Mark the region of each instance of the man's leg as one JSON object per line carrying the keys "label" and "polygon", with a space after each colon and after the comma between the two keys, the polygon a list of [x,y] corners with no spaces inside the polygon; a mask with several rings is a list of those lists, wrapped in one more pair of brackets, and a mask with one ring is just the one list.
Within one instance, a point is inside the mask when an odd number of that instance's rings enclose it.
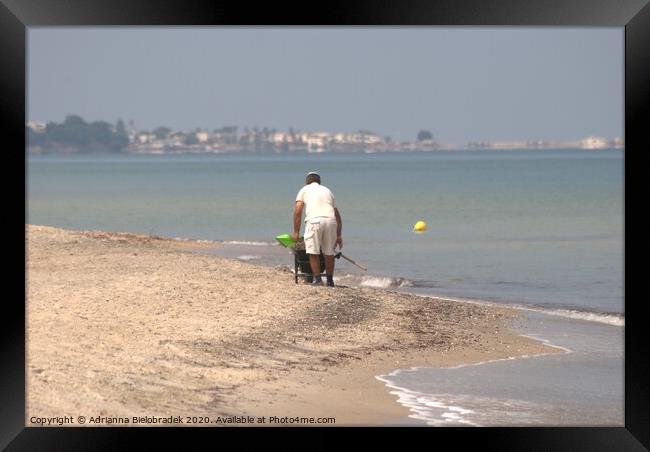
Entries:
{"label": "man's leg", "polygon": [[322,285],[321,271],[320,266],[320,249],[319,224],[308,222],[305,226],[305,236],[304,236],[306,252],[309,257],[310,265],[313,276],[313,284],[318,285]]}
{"label": "man's leg", "polygon": [[334,257],[333,255],[325,255],[324,258],[325,258],[326,274],[329,275],[333,275],[334,271],[335,262]]}
{"label": "man's leg", "polygon": [[326,276],[327,278],[327,285],[332,286],[334,285],[333,280],[333,276],[335,263],[333,255],[325,255]]}
{"label": "man's leg", "polygon": [[335,264],[334,263],[334,247],[336,239],[336,235],[337,225],[335,219],[331,218],[322,221],[321,228],[323,231],[322,248],[325,260],[326,273],[328,286],[334,286],[333,277]]}
{"label": "man's leg", "polygon": [[321,276],[320,261],[320,256],[316,254],[309,254],[310,265],[312,270],[312,273],[314,277],[314,281],[315,283],[319,281],[322,282]]}

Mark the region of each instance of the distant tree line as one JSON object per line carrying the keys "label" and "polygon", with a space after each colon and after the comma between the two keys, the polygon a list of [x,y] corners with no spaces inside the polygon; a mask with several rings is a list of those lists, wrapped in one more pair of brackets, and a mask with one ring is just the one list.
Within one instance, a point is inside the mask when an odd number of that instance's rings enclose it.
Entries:
{"label": "distant tree line", "polygon": [[87,122],[79,116],[69,114],[62,123],[48,122],[44,131],[36,131],[27,126],[28,147],[39,147],[43,149],[52,151],[63,150],[70,152],[90,151],[105,152],[122,152],[130,144],[123,120],[118,120],[115,126],[104,121]]}
{"label": "distant tree line", "polygon": [[420,130],[417,135],[417,141],[421,142],[422,141],[429,140],[433,140],[433,135],[430,131],[426,130]]}
{"label": "distant tree line", "polygon": [[[121,118],[114,125],[104,121],[87,122],[79,115],[68,115],[62,123],[50,122],[44,125],[35,123],[27,126],[26,131],[29,152],[41,153],[112,152],[138,151],[140,147],[155,145],[158,150],[173,151],[186,149],[201,149],[200,145],[211,146],[215,144],[246,152],[275,152],[292,150],[292,146],[303,146],[306,150],[308,143],[293,128],[289,128],[288,134],[283,134],[278,137],[276,129],[265,127],[239,130],[237,126],[227,126],[214,129],[211,134],[198,128],[192,132],[173,131],[170,127],[160,126],[150,132],[142,131],[130,137]],[[378,143],[378,136],[370,130],[360,129],[353,138],[334,143],[333,133],[326,136],[324,146],[332,146],[337,151],[355,151]],[[433,134],[428,130],[420,130],[417,135],[417,141],[422,145],[433,142]],[[382,145],[393,142],[389,137],[385,137]]]}

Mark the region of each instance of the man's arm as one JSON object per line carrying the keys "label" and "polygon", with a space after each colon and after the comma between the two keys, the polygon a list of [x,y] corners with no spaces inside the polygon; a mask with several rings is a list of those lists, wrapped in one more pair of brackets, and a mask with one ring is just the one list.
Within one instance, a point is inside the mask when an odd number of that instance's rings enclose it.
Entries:
{"label": "man's arm", "polygon": [[302,213],[304,206],[304,201],[296,201],[294,210],[293,219],[294,230],[291,238],[295,241],[297,240],[300,232],[301,225]]}
{"label": "man's arm", "polygon": [[338,209],[339,208],[334,208],[334,211],[337,224],[337,238],[335,244],[335,248],[338,243],[340,250],[343,246],[342,233],[342,221],[340,213]]}

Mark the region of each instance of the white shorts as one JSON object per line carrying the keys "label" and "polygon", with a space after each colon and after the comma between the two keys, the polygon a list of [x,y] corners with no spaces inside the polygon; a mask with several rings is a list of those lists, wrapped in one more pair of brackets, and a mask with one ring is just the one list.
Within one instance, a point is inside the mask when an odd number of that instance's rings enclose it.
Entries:
{"label": "white shorts", "polygon": [[305,248],[307,254],[320,254],[321,250],[324,255],[334,255],[334,246],[336,241],[337,223],[335,218],[323,217],[319,217],[307,221],[305,225],[305,232],[304,236]]}

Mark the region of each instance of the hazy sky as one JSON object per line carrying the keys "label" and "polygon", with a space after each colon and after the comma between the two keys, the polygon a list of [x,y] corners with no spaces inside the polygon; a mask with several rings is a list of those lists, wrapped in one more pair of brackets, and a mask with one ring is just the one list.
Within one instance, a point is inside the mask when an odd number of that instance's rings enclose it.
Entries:
{"label": "hazy sky", "polygon": [[440,142],[459,143],[476,140],[578,139],[592,134],[610,138],[623,136],[623,82],[624,28],[494,27],[326,27],[202,27],[198,28],[158,27],[91,27],[57,28],[29,27],[28,32],[28,119],[60,122],[69,114],[77,114],[88,120],[133,120],[137,129],[146,130],[163,125],[182,130],[209,129],[229,125],[310,131],[356,131],[363,128],[397,140],[414,140],[419,129],[429,129]]}

